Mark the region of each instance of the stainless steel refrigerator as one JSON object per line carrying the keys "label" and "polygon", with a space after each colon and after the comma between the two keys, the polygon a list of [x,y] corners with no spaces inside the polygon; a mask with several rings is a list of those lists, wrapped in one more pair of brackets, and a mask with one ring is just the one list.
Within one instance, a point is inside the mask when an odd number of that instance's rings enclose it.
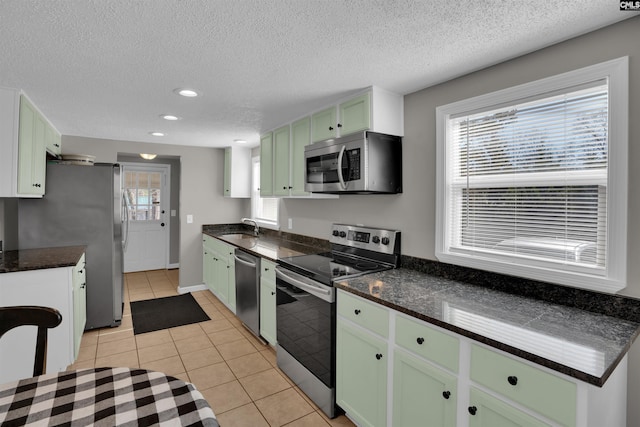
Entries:
{"label": "stainless steel refrigerator", "polygon": [[116,164],[99,164],[88,166],[48,163],[46,174],[46,191],[43,199],[20,199],[18,206],[18,249],[86,245],[87,316],[86,329],[117,326],[121,323],[123,306],[123,219],[126,226],[126,206],[122,195],[120,166]]}

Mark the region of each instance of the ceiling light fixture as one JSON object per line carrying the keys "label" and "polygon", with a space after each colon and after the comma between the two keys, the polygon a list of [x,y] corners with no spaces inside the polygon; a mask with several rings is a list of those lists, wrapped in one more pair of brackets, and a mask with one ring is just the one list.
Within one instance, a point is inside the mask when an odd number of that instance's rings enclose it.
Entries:
{"label": "ceiling light fixture", "polygon": [[175,89],[174,92],[182,96],[187,97],[197,97],[199,94],[193,90],[184,88],[177,88],[179,89]]}
{"label": "ceiling light fixture", "polygon": [[153,136],[160,137],[165,136],[165,133],[155,131],[153,132],[149,132],[149,134]]}
{"label": "ceiling light fixture", "polygon": [[239,139],[235,139],[234,142],[240,144],[245,144],[248,142],[245,140]]}
{"label": "ceiling light fixture", "polygon": [[160,115],[160,117],[166,120],[170,121],[174,121],[181,120],[181,117],[173,115],[167,114],[162,114],[164,115]]}
{"label": "ceiling light fixture", "polygon": [[157,154],[154,154],[140,153],[140,157],[144,158],[142,159],[150,160],[155,159],[157,156]]}

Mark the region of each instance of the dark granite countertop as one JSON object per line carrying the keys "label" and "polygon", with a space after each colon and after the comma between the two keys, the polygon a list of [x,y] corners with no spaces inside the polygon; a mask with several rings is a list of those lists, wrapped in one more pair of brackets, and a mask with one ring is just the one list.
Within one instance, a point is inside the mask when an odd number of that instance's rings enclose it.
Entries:
{"label": "dark granite countertop", "polygon": [[336,287],[504,351],[597,386],[602,386],[629,349],[639,332],[640,323],[495,290],[403,268],[399,268],[336,283]]}
{"label": "dark granite countertop", "polygon": [[31,249],[5,251],[0,259],[0,273],[5,273],[54,268],[58,268],[74,266],[78,263],[82,255],[86,250],[86,246],[69,246],[62,247]]}
{"label": "dark granite countertop", "polygon": [[260,230],[259,236],[254,236],[252,227],[239,224],[222,224],[220,225],[207,225],[203,226],[203,233],[245,250],[257,256],[275,261],[282,258],[294,256],[319,253],[328,251],[329,246],[329,241],[283,232],[279,232],[263,229]]}

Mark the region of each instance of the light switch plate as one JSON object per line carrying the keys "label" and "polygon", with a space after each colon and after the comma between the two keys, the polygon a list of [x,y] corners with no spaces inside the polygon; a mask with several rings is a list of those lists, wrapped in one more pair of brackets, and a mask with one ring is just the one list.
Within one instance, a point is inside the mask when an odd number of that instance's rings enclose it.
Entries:
{"label": "light switch plate", "polygon": [[187,224],[189,224],[193,223],[193,215],[189,214],[191,215],[187,215]]}

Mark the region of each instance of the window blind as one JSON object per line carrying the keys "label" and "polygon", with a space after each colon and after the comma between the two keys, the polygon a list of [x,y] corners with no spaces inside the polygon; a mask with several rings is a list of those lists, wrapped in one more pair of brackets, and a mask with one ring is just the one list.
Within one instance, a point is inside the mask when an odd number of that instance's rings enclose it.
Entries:
{"label": "window blind", "polygon": [[607,203],[609,94],[607,80],[603,79],[589,84],[499,107],[450,117],[447,124],[448,168],[447,190],[449,225],[446,237],[450,251],[482,252],[604,270],[607,260]]}

